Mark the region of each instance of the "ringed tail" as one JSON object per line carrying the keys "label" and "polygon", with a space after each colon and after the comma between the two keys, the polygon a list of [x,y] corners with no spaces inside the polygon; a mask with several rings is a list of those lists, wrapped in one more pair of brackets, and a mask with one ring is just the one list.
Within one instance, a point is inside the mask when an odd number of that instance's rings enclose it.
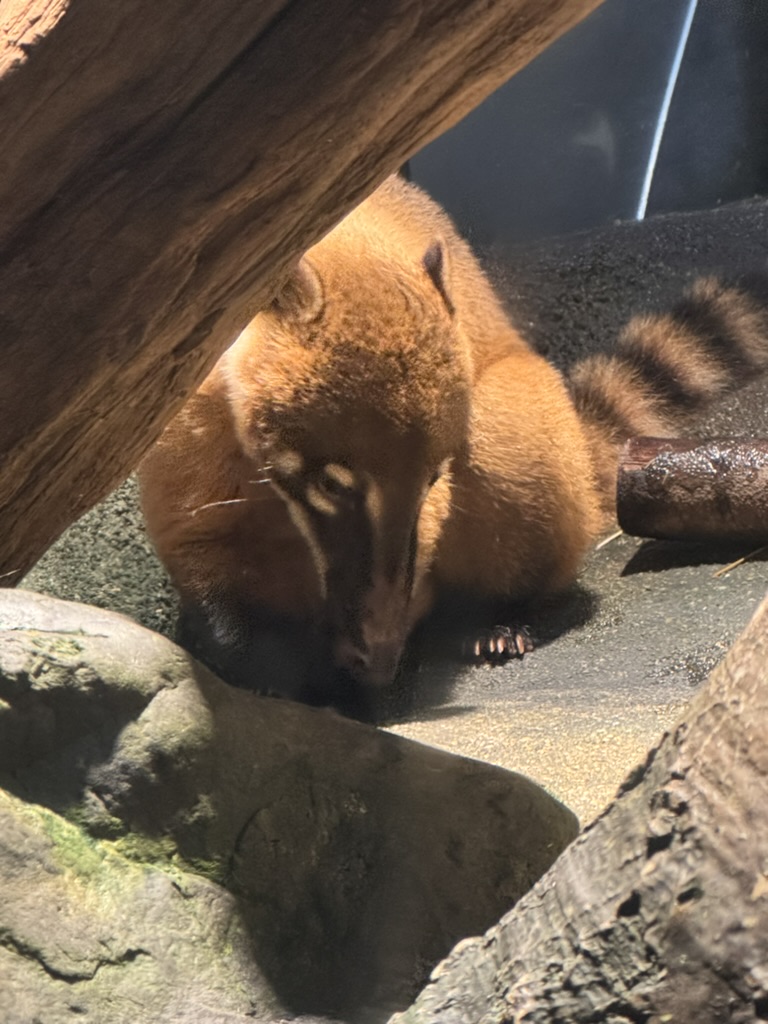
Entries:
{"label": "ringed tail", "polygon": [[576,363],[569,374],[570,391],[593,453],[596,481],[606,513],[613,515],[616,470],[619,448],[632,435],[670,436],[687,428],[693,416],[721,396],[747,382],[768,367],[768,308],[748,291],[709,277],[696,280],[669,313],[635,315],[621,331],[614,353],[591,356]]}

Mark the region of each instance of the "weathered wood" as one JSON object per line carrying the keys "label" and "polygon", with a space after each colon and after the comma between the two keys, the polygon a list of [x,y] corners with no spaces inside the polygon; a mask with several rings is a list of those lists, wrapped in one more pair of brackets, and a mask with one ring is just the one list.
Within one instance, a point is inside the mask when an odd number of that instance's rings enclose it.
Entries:
{"label": "weathered wood", "polygon": [[623,786],[615,801],[571,846],[517,907],[483,937],[461,945],[441,964],[412,1008],[396,1018],[399,1024],[588,1024],[749,1022],[768,1019],[768,599],[681,720]]}
{"label": "weathered wood", "polygon": [[619,525],[628,534],[644,537],[707,542],[713,541],[755,544],[768,542],[768,440],[735,438],[704,441],[635,437],[626,442],[620,457],[617,484],[617,513]]}
{"label": "weathered wood", "polygon": [[0,90],[3,151],[0,163],[0,321],[4,366],[0,386],[0,576],[12,583],[71,521],[122,479],[241,325],[261,306],[286,265],[416,149],[447,127],[601,0],[424,0],[361,4],[354,0],[221,0],[214,4],[193,0],[127,0],[113,5],[97,0],[12,0],[0,15],[6,42]]}

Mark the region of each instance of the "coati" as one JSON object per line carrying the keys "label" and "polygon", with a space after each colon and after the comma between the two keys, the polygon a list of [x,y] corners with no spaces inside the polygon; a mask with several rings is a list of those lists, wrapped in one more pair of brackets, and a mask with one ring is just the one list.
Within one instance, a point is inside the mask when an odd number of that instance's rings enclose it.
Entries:
{"label": "coati", "polygon": [[[523,599],[559,592],[573,581],[585,553],[610,518],[618,445],[631,433],[667,434],[691,410],[762,368],[768,363],[768,319],[747,295],[706,279],[695,284],[676,310],[665,316],[633,318],[612,355],[586,358],[566,380],[512,328],[479,264],[444,212],[417,187],[392,177],[303,257],[270,306],[252,320],[145,458],[139,472],[147,529],[183,600],[183,642],[228,680],[306,698],[313,679],[321,701],[332,677],[366,688],[382,688],[393,680],[407,637],[444,589]],[[524,634],[512,630],[509,651],[521,654],[528,644]]]}

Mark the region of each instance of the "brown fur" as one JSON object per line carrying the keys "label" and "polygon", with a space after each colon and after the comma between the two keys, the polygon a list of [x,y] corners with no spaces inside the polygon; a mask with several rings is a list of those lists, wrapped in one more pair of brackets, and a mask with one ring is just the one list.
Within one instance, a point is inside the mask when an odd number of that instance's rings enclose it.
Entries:
{"label": "brown fur", "polygon": [[[696,337],[684,324],[634,320],[623,334],[616,357],[587,360],[573,373],[573,400],[561,375],[526,344],[512,328],[472,253],[436,204],[414,187],[392,178],[308,253],[271,307],[253,320],[144,460],[139,474],[149,532],[187,607],[200,610],[223,657],[209,659],[226,674],[227,644],[240,649],[239,681],[249,674],[262,648],[248,645],[260,622],[302,624],[329,643],[330,658],[362,683],[383,684],[391,679],[408,633],[429,608],[438,589],[460,587],[487,596],[524,597],[555,592],[568,585],[605,520],[618,443],[627,432],[666,429],[671,410],[643,371],[644,351],[678,368],[683,393],[706,399],[732,381],[731,368],[702,360]],[[755,343],[740,346],[751,366],[764,361],[764,323],[747,303],[738,313],[744,331]],[[705,281],[691,301],[733,309],[734,298]]]}

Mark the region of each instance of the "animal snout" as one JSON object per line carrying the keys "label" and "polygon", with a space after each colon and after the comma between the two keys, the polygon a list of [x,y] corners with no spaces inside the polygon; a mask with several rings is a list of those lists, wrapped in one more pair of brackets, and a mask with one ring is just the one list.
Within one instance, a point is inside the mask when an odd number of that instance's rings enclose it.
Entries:
{"label": "animal snout", "polygon": [[340,638],[335,645],[335,660],[337,667],[346,671],[354,680],[362,685],[379,689],[386,687],[393,681],[400,660],[402,645],[397,642],[390,641],[368,646],[357,644],[347,638]]}

